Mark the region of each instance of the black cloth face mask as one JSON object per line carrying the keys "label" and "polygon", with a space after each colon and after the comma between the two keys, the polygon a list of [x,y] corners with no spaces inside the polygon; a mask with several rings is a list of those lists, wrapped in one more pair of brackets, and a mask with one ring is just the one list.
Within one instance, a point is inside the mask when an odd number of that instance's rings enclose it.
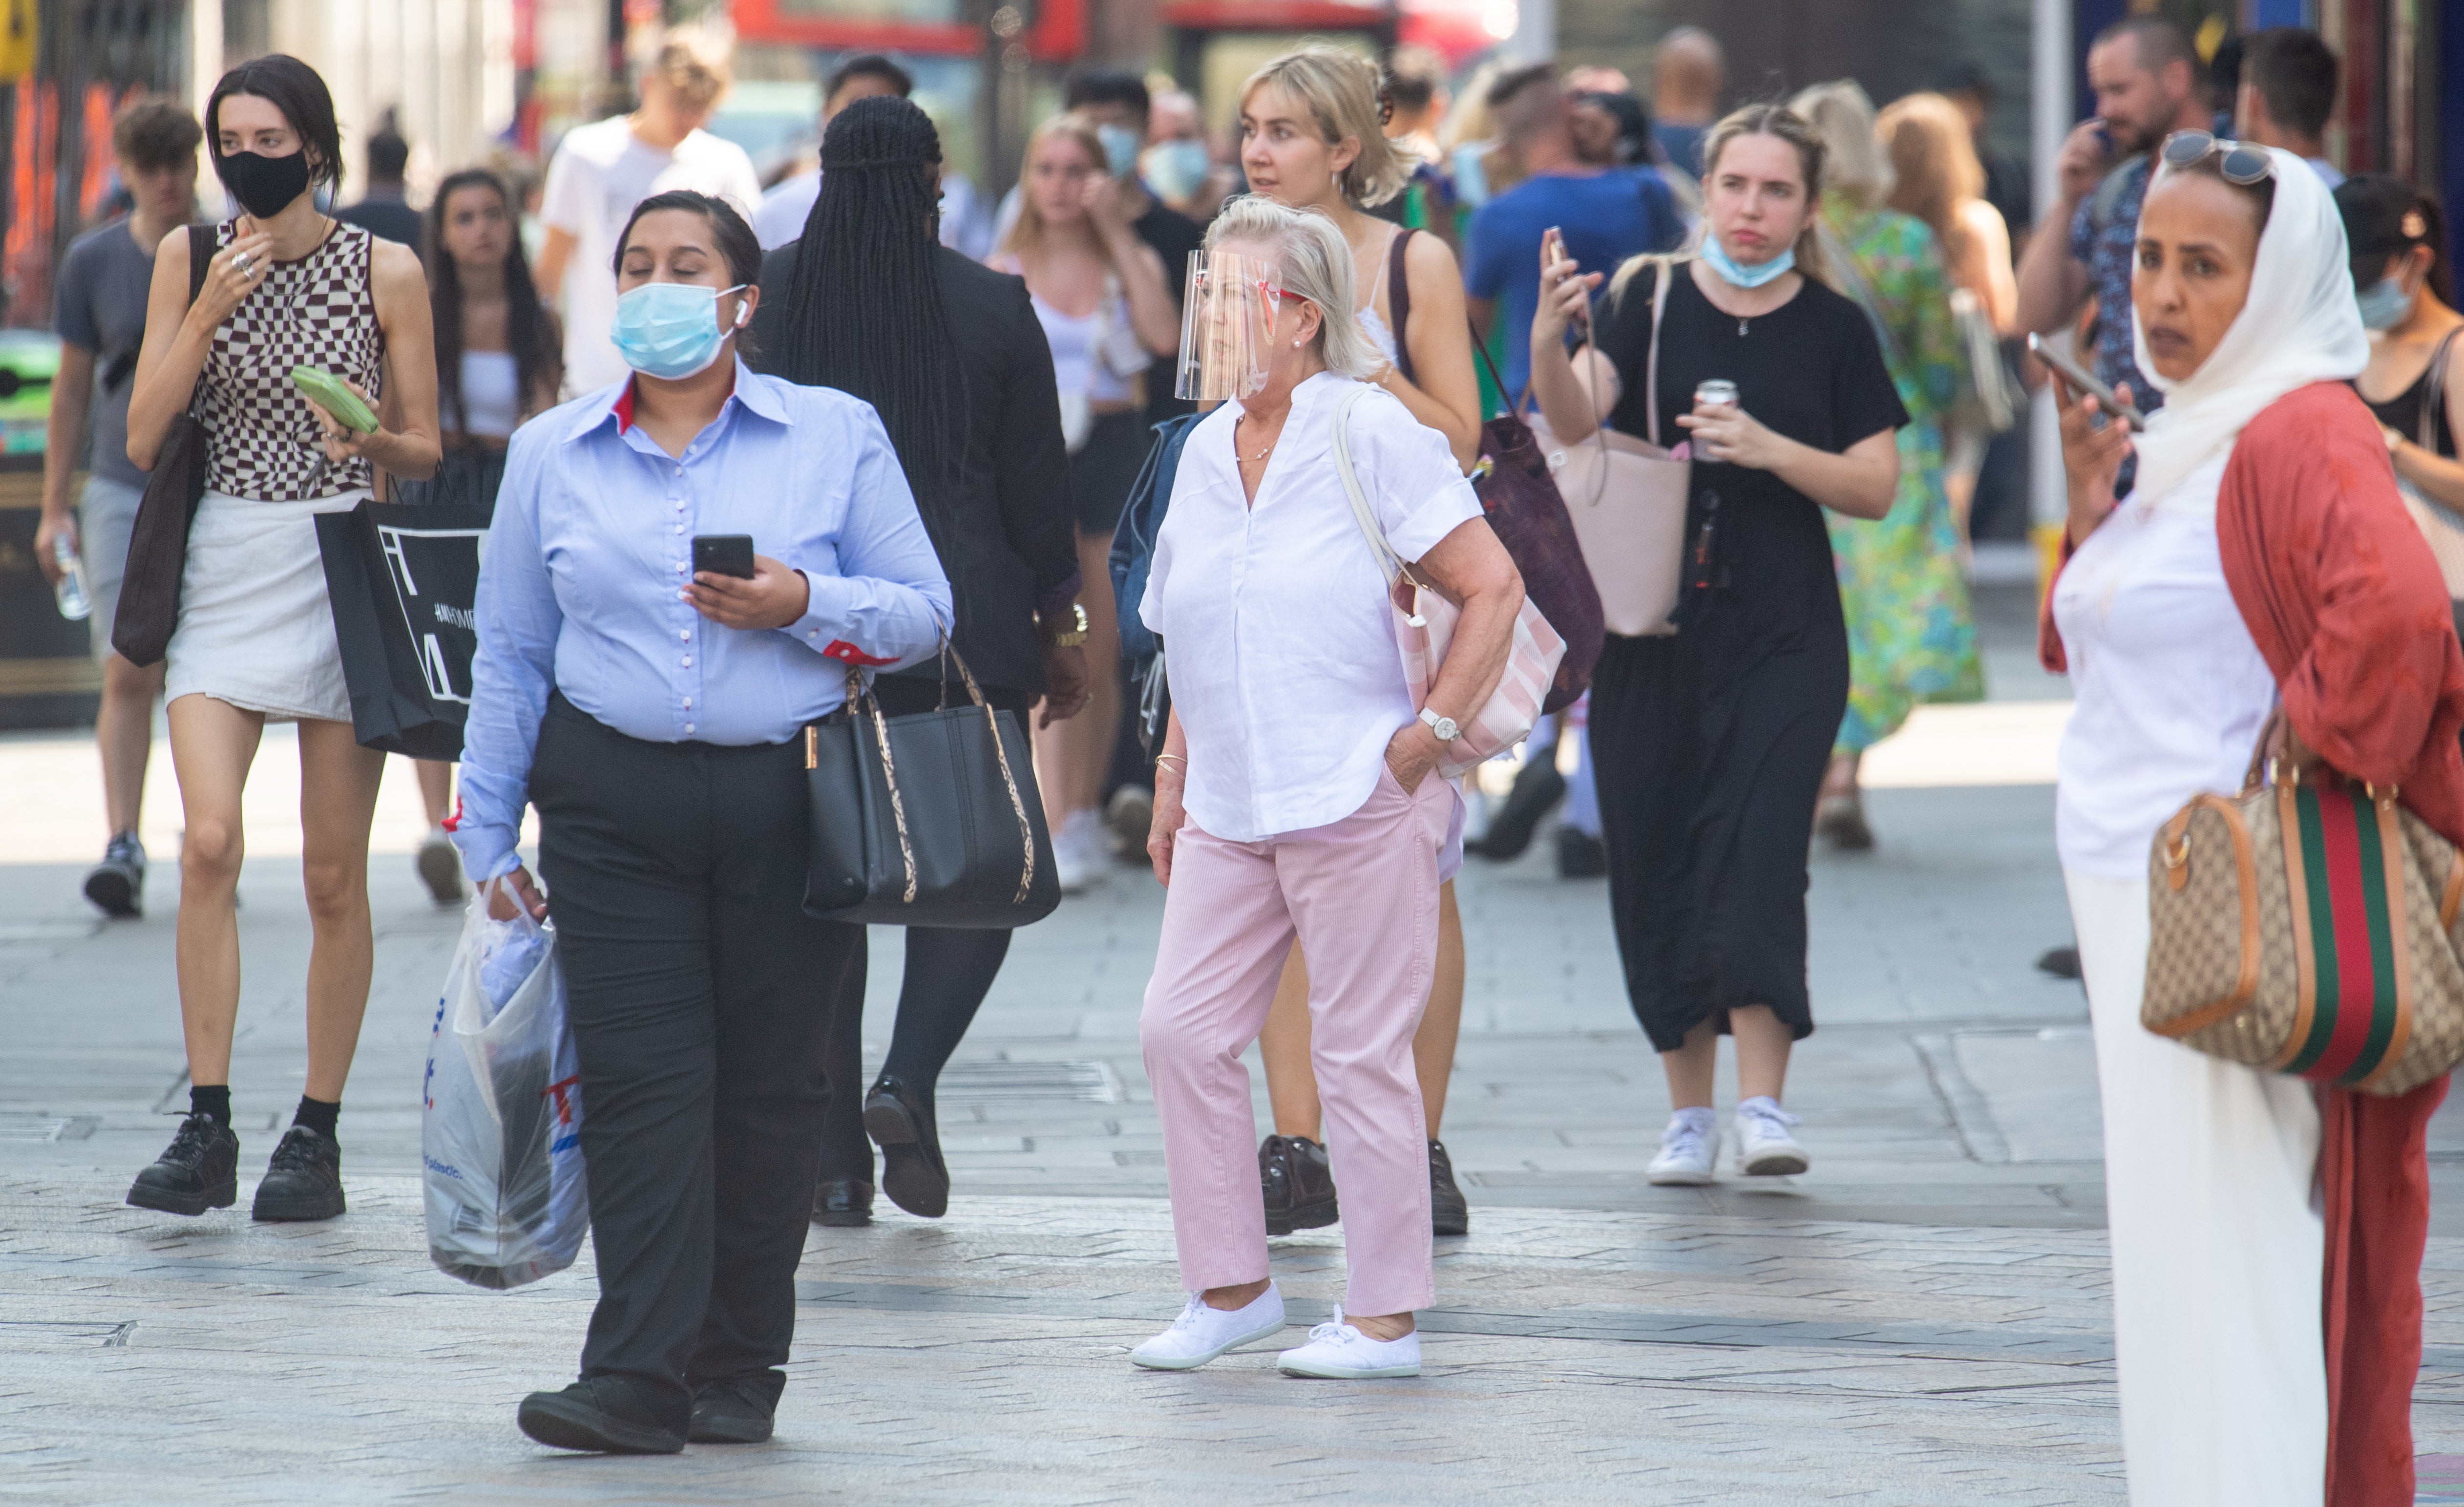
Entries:
{"label": "black cloth face mask", "polygon": [[250,214],[259,220],[273,218],[308,188],[312,173],[304,149],[285,156],[270,157],[251,152],[233,152],[223,155],[216,166],[219,178]]}

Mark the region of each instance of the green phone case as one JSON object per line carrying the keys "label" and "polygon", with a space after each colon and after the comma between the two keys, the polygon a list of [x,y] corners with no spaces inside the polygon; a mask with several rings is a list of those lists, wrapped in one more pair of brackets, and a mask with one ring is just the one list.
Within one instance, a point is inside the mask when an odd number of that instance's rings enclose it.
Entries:
{"label": "green phone case", "polygon": [[346,428],[360,433],[374,432],[380,427],[378,417],[367,404],[334,375],[319,367],[300,365],[291,372],[292,382],[308,399],[320,407]]}

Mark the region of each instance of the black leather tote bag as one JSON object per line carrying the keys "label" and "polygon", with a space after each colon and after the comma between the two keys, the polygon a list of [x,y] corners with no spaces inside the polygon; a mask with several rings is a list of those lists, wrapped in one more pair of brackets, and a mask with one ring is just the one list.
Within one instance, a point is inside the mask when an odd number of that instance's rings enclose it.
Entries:
{"label": "black leather tote bag", "polygon": [[[149,476],[134,525],[111,637],[115,650],[140,667],[163,661],[177,622],[189,530],[206,487],[209,459],[209,434],[196,413],[196,399],[205,390],[202,374],[188,409],[174,417]],[[189,303],[196,301],[214,250],[214,226],[189,226]]]}
{"label": "black leather tote bag", "polygon": [[805,729],[805,761],[810,790],[808,870],[803,910],[815,918],[844,922],[974,929],[1011,929],[1042,920],[1056,908],[1061,895],[1025,729],[1017,715],[989,707],[961,661],[958,666],[973,704],[888,718],[856,671],[849,670],[847,706]]}

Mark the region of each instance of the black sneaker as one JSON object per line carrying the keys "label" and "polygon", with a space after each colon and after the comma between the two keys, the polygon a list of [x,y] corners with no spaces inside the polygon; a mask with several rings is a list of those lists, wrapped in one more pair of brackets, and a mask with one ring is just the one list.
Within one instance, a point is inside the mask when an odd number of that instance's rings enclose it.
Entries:
{"label": "black sneaker", "polygon": [[82,889],[86,898],[108,916],[119,920],[142,916],[142,895],[146,864],[145,852],[134,831],[115,835],[108,844],[103,859],[87,874]]}
{"label": "black sneaker", "polygon": [[774,1428],[775,1401],[765,1400],[766,1385],[752,1381],[723,1381],[705,1384],[694,1390],[687,1440],[696,1444],[759,1443],[770,1440]]}
{"label": "black sneaker", "polygon": [[1433,1215],[1433,1234],[1443,1236],[1466,1235],[1468,1229],[1467,1201],[1456,1183],[1449,1155],[1440,1141],[1432,1139],[1428,1142]]}
{"label": "black sneaker", "polygon": [[851,1178],[827,1178],[817,1183],[812,1215],[813,1223],[831,1228],[863,1228],[870,1225],[874,1189],[873,1183]]}
{"label": "black sneaker", "polygon": [[1270,1135],[1260,1143],[1259,1159],[1267,1234],[1287,1235],[1298,1230],[1327,1227],[1338,1222],[1339,1210],[1329,1159],[1324,1147],[1309,1139]]}
{"label": "black sneaker", "polygon": [[339,1173],[339,1142],[310,1127],[295,1124],[286,1134],[270,1160],[267,1175],[258,1184],[253,1207],[253,1219],[267,1222],[303,1222],[328,1220],[345,1213],[344,1195]]}
{"label": "black sneaker", "polygon": [[125,1199],[128,1206],[189,1216],[199,1216],[210,1208],[231,1207],[236,1201],[236,1162],[240,1145],[234,1132],[204,1114],[188,1114],[164,1155],[137,1176]]}
{"label": "black sneaker", "polygon": [[687,1441],[668,1428],[637,1418],[625,1408],[622,1384],[602,1385],[601,1381],[587,1378],[559,1391],[530,1393],[519,1406],[517,1422],[524,1434],[540,1443],[565,1450],[594,1452],[639,1454],[678,1453]]}

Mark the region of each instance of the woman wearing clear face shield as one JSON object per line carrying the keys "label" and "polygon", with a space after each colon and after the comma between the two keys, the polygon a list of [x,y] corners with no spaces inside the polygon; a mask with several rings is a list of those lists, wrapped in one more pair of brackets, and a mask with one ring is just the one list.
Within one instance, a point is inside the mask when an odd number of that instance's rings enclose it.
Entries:
{"label": "woman wearing clear face shield", "polygon": [[[517,1422],[533,1439],[565,1449],[641,1453],[769,1438],[794,1323],[793,1281],[817,1181],[829,1008],[861,933],[803,914],[809,801],[800,730],[844,705],[850,669],[913,663],[930,655],[952,621],[952,596],[891,441],[872,408],[844,393],[755,374],[739,358],[761,259],[753,231],[724,200],[675,190],[642,201],[619,242],[614,343],[634,375],[545,413],[515,434],[483,564],[457,846],[500,920],[518,903],[555,922],[581,1071],[582,1136],[602,1292],[573,1386],[526,1398]],[[694,538],[751,535],[750,577],[695,569]],[[525,805],[539,809],[540,896],[516,849]]]}
{"label": "woman wearing clear face shield", "polygon": [[[1430,1183],[1424,1116],[1411,1053],[1436,960],[1439,857],[1461,803],[1436,765],[1502,676],[1523,585],[1441,435],[1365,380],[1378,368],[1355,318],[1351,252],[1330,219],[1252,195],[1234,202],[1210,229],[1180,396],[1226,401],[1189,433],[1140,615],[1170,646],[1175,709],[1157,766],[1150,857],[1170,893],[1140,1033],[1160,1119],[1186,1305],[1174,1325],[1132,1353],[1146,1368],[1191,1369],[1284,1328],[1284,1302],[1268,1277],[1264,1209],[1249,1170],[1254,1121],[1242,1051],[1260,1033],[1295,939],[1308,949],[1313,1068],[1343,1196],[1351,1285],[1333,1319],[1278,1363],[1289,1374],[1357,1379],[1419,1374],[1413,1311],[1433,1301]],[[1383,574],[1353,509],[1370,508],[1396,552],[1463,609],[1458,630],[1423,707],[1411,703]],[[1344,425],[1362,499],[1351,499],[1335,452],[1335,426]]]}

